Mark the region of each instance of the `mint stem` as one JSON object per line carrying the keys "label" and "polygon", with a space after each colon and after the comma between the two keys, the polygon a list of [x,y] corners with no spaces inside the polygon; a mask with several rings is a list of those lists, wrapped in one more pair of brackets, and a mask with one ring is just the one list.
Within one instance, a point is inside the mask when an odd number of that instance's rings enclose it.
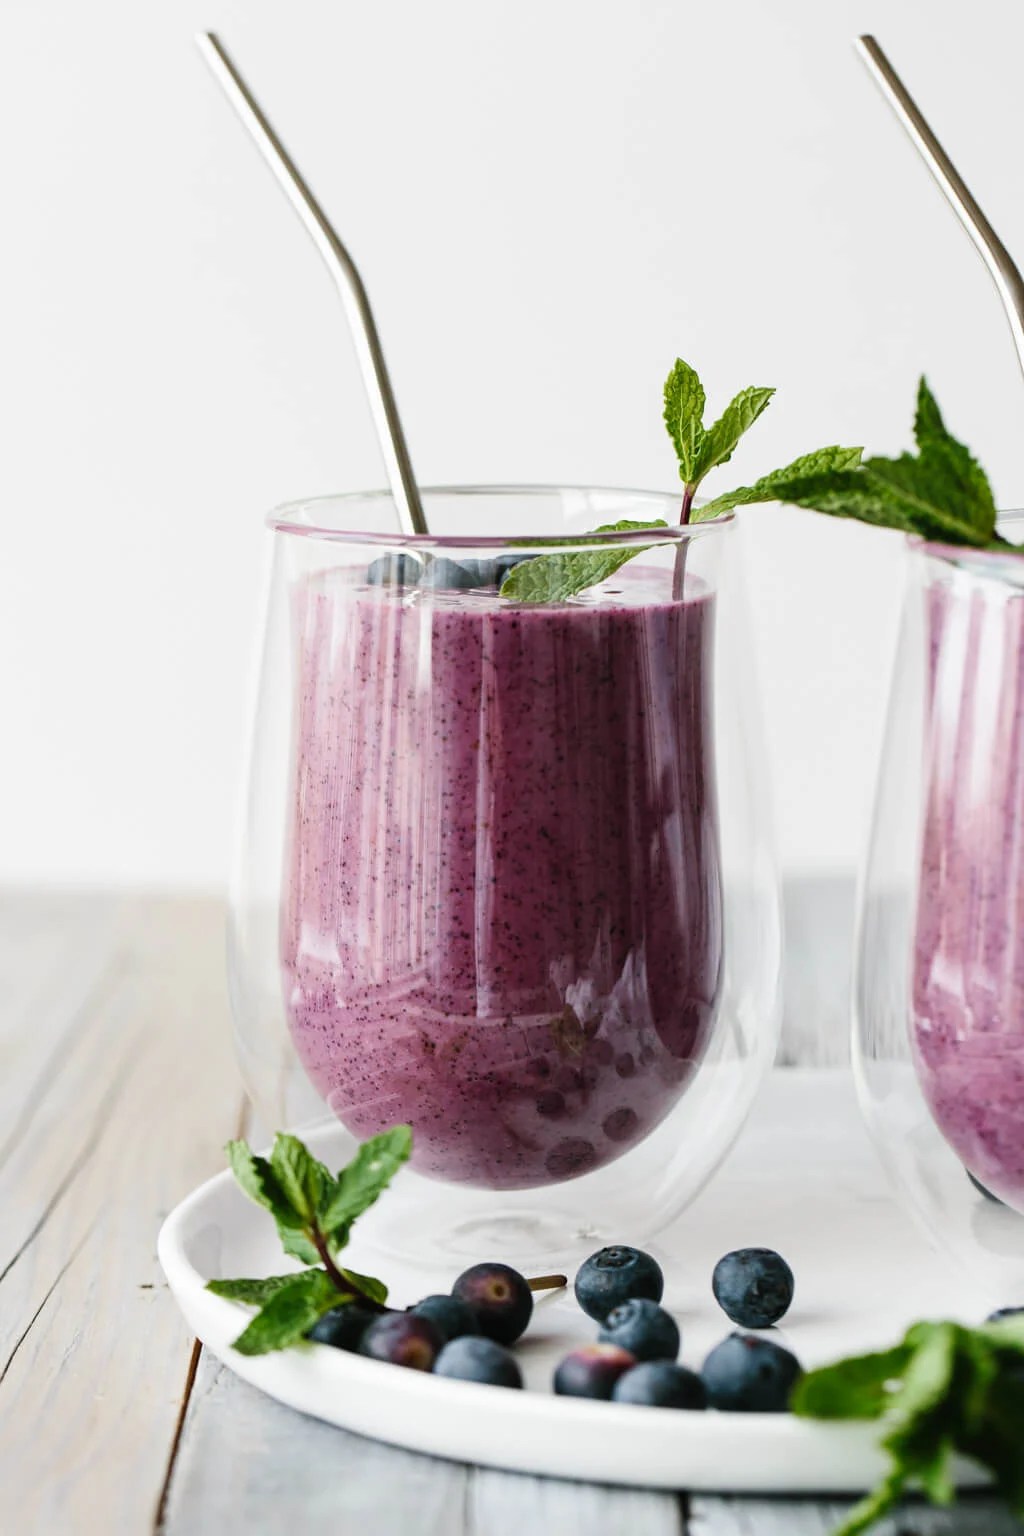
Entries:
{"label": "mint stem", "polygon": [[333,1261],[324,1236],[318,1226],[314,1223],[309,1230],[309,1235],[323,1263],[328,1276],[338,1291],[349,1297],[354,1291],[369,1309],[382,1312],[387,1310],[364,1291],[352,1280],[342,1274]]}
{"label": "mint stem", "polygon": [[568,1285],[568,1277],[563,1274],[550,1274],[527,1279],[527,1283],[531,1291],[561,1288]]}
{"label": "mint stem", "polygon": [[690,518],[690,514],[696,488],[694,484],[688,483],[684,485],[684,489],[681,507],[680,522],[683,525],[689,524]]}

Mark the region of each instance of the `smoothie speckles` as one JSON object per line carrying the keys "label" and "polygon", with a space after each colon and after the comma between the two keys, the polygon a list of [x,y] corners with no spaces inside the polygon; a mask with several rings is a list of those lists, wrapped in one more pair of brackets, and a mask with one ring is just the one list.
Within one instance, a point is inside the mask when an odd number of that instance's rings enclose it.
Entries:
{"label": "smoothie speckles", "polygon": [[685,1090],[706,1046],[717,1006],[722,962],[721,889],[710,720],[713,598],[694,582],[683,601],[670,600],[667,575],[640,568],[618,573],[614,597],[521,609],[485,592],[415,592],[361,584],[346,570],[321,573],[297,587],[294,599],[298,696],[293,746],[294,818],[289,831],[281,946],[290,1029],[305,1070],[335,1113],[360,1138],[401,1120],[415,1127],[414,1165],[425,1174],[496,1188],[523,1188],[580,1175],[620,1155],[657,1125]]}

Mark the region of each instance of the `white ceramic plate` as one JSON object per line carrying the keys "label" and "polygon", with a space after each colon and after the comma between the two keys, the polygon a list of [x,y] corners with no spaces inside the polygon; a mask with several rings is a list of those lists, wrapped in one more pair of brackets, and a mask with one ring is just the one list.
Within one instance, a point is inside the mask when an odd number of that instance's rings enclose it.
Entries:
{"label": "white ceramic plate", "polygon": [[[180,1308],[200,1341],[244,1380],[295,1409],[373,1438],[434,1455],[531,1473],[659,1488],[739,1492],[858,1493],[876,1482],[885,1465],[873,1424],[817,1424],[782,1415],[739,1415],[653,1410],[555,1397],[549,1387],[553,1365],[574,1342],[594,1336],[594,1327],[565,1292],[539,1298],[527,1337],[517,1349],[529,1390],[520,1392],[440,1379],[318,1345],[305,1345],[262,1357],[242,1357],[230,1347],[252,1312],[204,1290],[209,1277],[278,1273],[286,1269],[270,1217],[246,1199],[226,1172],[197,1189],[168,1216],[159,1236],[159,1258]],[[771,1241],[792,1259],[799,1292],[782,1338],[808,1366],[847,1350],[889,1343],[899,1329],[872,1304],[870,1328],[855,1305],[826,1313],[821,1298],[833,1295],[835,1276],[864,1265],[873,1243],[885,1257],[873,1295],[886,1292],[888,1263],[903,1295],[926,1307],[935,1263],[915,1235],[907,1232],[877,1184],[837,1074],[814,1073],[815,1117],[822,1129],[809,1167],[806,1119],[796,1114],[793,1093],[809,1093],[805,1074],[791,1072],[784,1087],[773,1086],[735,1159],[659,1250],[670,1278],[682,1265],[702,1280],[665,1296],[682,1321],[684,1362],[698,1366],[707,1348],[730,1327],[705,1294],[710,1255],[747,1242]],[[402,1272],[365,1242],[347,1250],[351,1267],[386,1278],[397,1306],[445,1286],[437,1274]],[[979,1470],[965,1463],[958,1471],[962,1487],[984,1482]],[[838,1159],[848,1220],[836,1222]],[[309,1140],[330,1164],[329,1135]],[[822,1252],[816,1280],[807,1254]],[[835,1081],[832,1105],[819,1096]]]}

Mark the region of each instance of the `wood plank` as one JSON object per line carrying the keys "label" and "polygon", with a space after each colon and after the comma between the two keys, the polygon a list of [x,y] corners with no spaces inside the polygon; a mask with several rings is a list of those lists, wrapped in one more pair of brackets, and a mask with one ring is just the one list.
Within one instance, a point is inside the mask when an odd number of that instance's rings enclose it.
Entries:
{"label": "wood plank", "polygon": [[[831,1536],[853,1506],[849,1501],[813,1500],[715,1498],[693,1497],[688,1536]],[[951,1510],[938,1510],[913,1501],[872,1528],[872,1536],[1019,1536],[1024,1526],[988,1495],[967,1495]]]}
{"label": "wood plank", "polygon": [[200,1365],[169,1490],[161,1536],[217,1536],[224,1532],[245,1532],[247,1536],[277,1536],[291,1526],[303,1536],[342,1536],[363,1531],[369,1536],[467,1536],[466,1493],[470,1472],[465,1466],[385,1446],[300,1414],[258,1393],[204,1352]]}
{"label": "wood plank", "polygon": [[155,1234],[169,1205],[221,1165],[221,1145],[237,1121],[241,1093],[230,1050],[224,977],[222,904],[214,901],[159,898],[79,899],[16,906],[12,923],[3,922],[5,997],[19,1002],[0,1022],[4,1053],[32,1092],[0,1169],[0,1204],[5,1214],[0,1246],[0,1528],[85,1533],[150,1529],[164,1476],[193,1344],[155,1264]]}
{"label": "wood plank", "polygon": [[525,1476],[496,1470],[475,1469],[470,1482],[468,1504],[468,1532],[473,1536],[598,1536],[684,1536],[685,1528],[682,1500],[671,1494]]}

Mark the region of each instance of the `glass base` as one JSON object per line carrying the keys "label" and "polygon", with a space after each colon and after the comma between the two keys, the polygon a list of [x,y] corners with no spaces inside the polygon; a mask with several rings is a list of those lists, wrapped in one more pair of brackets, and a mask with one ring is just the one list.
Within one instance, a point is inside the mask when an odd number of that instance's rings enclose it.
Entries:
{"label": "glass base", "polygon": [[493,1197],[490,1211],[484,1207],[490,1197],[474,1191],[455,1200],[442,1185],[408,1176],[407,1181],[398,1180],[386,1199],[360,1220],[360,1235],[380,1254],[408,1265],[440,1271],[450,1272],[486,1260],[498,1260],[530,1274],[553,1272],[572,1273],[595,1249],[619,1241],[641,1241],[641,1235],[598,1218],[590,1220],[572,1205],[533,1204],[522,1195]]}

